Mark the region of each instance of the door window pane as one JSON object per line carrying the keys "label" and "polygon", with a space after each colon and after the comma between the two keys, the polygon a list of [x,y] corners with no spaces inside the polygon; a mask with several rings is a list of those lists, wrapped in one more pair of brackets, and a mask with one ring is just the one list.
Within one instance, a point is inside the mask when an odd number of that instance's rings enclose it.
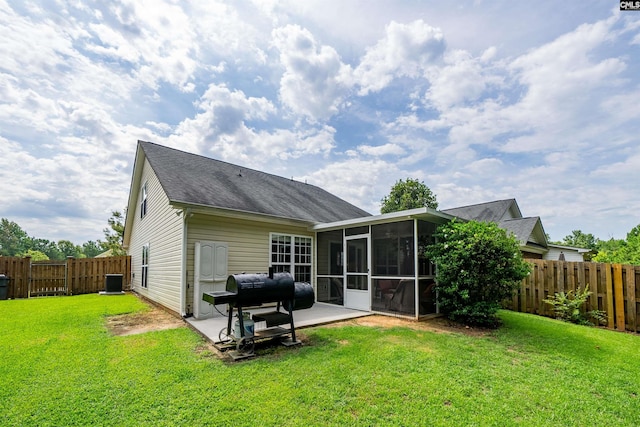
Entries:
{"label": "door window pane", "polygon": [[365,275],[347,275],[347,289],[354,290],[361,290],[365,291],[368,290],[368,277]]}
{"label": "door window pane", "polygon": [[353,240],[347,241],[347,273],[368,273],[367,246],[367,239],[357,239]]}

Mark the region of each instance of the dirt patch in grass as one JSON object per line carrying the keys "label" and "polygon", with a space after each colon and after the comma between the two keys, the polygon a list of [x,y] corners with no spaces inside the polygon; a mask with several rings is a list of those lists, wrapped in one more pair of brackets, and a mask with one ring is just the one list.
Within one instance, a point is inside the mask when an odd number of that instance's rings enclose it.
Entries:
{"label": "dirt patch in grass", "polygon": [[443,317],[439,317],[418,321],[388,316],[377,315],[373,315],[333,324],[333,326],[341,326],[347,324],[352,324],[364,326],[389,328],[396,327],[405,327],[417,330],[424,330],[439,333],[460,333],[471,336],[482,336],[489,335],[494,331],[491,329],[475,327],[471,327],[451,321]]}
{"label": "dirt patch in grass", "polygon": [[155,331],[172,329],[186,326],[185,322],[180,318],[159,307],[149,304],[149,310],[144,312],[111,316],[106,318],[106,326],[112,335],[121,336],[132,335]]}

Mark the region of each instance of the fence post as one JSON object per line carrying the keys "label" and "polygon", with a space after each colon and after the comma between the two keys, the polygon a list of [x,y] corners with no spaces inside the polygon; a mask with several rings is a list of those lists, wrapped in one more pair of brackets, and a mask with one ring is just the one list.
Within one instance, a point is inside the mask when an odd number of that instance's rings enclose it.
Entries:
{"label": "fence post", "polygon": [[636,299],[635,269],[632,265],[625,266],[626,280],[625,279],[626,287],[626,292],[627,310],[626,317],[628,321],[630,328],[633,332],[637,332]]}
{"label": "fence post", "polygon": [[557,268],[556,273],[557,292],[565,292],[565,271],[564,271],[566,264],[564,261],[558,261],[556,264]]}
{"label": "fence post", "polygon": [[27,285],[26,286],[27,290],[26,294],[28,299],[29,298],[31,297],[31,256],[28,256],[24,257],[23,271],[23,275],[24,279],[23,282],[23,286]]}
{"label": "fence post", "polygon": [[608,327],[614,330],[615,326],[614,305],[614,294],[613,285],[612,264],[601,264],[605,270],[605,287],[607,299],[607,307]]}
{"label": "fence post", "polygon": [[71,256],[66,257],[65,270],[65,290],[67,296],[73,295],[73,270],[75,257]]}
{"label": "fence post", "polygon": [[545,299],[544,291],[544,287],[545,280],[544,282],[545,273],[544,275],[545,264],[545,260],[540,260],[535,262],[538,266],[536,281],[538,282],[536,287],[537,289],[537,314],[544,315],[545,311],[545,304],[543,300]]}

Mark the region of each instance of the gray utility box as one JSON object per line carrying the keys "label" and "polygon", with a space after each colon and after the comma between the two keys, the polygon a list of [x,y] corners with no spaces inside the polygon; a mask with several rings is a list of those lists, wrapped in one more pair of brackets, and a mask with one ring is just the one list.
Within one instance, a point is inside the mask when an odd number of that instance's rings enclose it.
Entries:
{"label": "gray utility box", "polygon": [[8,287],[9,277],[3,274],[0,274],[0,300],[7,300],[8,298]]}

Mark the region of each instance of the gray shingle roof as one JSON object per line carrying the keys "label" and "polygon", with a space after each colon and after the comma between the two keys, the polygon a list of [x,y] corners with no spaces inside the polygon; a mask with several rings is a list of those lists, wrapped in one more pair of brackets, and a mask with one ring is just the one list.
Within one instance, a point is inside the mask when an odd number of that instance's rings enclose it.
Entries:
{"label": "gray shingle roof", "polygon": [[315,222],[332,222],[367,216],[369,213],[315,186],[205,157],[170,148],[149,142],[139,141],[139,145],[157,176],[164,190],[171,202],[190,204],[262,214],[278,217]]}
{"label": "gray shingle roof", "polygon": [[537,223],[540,221],[540,217],[531,217],[527,218],[508,219],[498,222],[499,227],[505,229],[509,233],[513,233],[521,244],[525,245],[531,240],[531,236]]}
{"label": "gray shingle roof", "polygon": [[506,200],[502,200],[466,206],[442,210],[442,212],[464,219],[491,222],[495,222],[497,223],[503,219],[508,209],[515,203],[515,199],[508,199]]}
{"label": "gray shingle roof", "polygon": [[[532,247],[538,247],[545,248],[547,243],[541,221],[539,217],[532,217],[522,218],[519,208],[515,199],[508,199],[443,210],[442,212],[467,220],[473,220],[496,223],[501,228],[515,235],[521,245]],[[536,229],[539,223],[540,228]]]}

